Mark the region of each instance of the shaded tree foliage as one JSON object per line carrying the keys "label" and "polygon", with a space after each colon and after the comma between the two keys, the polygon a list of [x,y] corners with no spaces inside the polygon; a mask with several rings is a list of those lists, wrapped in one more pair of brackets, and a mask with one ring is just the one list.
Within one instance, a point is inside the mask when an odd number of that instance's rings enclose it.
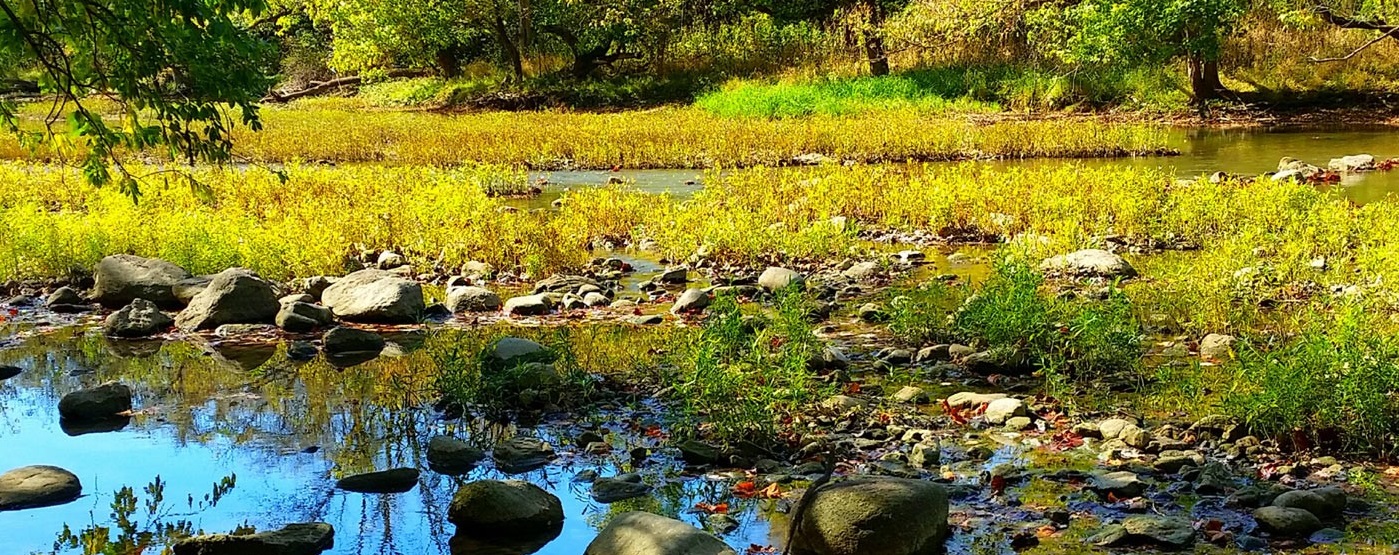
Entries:
{"label": "shaded tree foliage", "polygon": [[[267,10],[263,0],[0,0],[0,60],[12,60],[32,71],[41,90],[55,97],[38,130],[22,121],[13,103],[0,103],[0,124],[33,147],[42,143],[62,153],[67,146],[82,154],[83,172],[92,183],[105,184],[115,179],[132,196],[140,194],[136,179],[118,161],[114,177],[107,162],[117,160],[118,151],[165,147],[179,160],[221,162],[231,158],[231,128],[239,124],[259,127],[256,103],[271,85],[271,46],[249,31],[247,23]],[[94,95],[104,95],[117,101],[121,115],[117,122],[106,121],[84,101]]]}

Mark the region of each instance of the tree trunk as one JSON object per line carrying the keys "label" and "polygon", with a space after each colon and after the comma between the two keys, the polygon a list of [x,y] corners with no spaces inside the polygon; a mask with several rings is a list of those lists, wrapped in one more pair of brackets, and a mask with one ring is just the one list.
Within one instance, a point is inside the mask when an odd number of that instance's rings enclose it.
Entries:
{"label": "tree trunk", "polygon": [[455,78],[460,76],[461,72],[460,62],[454,49],[447,48],[437,50],[435,57],[436,64],[442,77],[449,79]]}
{"label": "tree trunk", "polygon": [[867,26],[863,31],[863,36],[867,58],[869,63],[871,74],[875,76],[882,76],[890,74],[890,66],[883,36],[883,26],[885,18],[884,10],[878,0],[867,0],[868,14]]}
{"label": "tree trunk", "polygon": [[1218,62],[1214,60],[1209,60],[1197,55],[1191,55],[1188,60],[1188,76],[1190,80],[1193,100],[1198,103],[1221,98],[1222,93],[1226,91],[1220,78]]}
{"label": "tree trunk", "polygon": [[504,21],[497,16],[494,20],[493,30],[497,40],[511,67],[516,82],[522,82],[525,76],[524,74],[523,61],[520,49],[510,35]]}

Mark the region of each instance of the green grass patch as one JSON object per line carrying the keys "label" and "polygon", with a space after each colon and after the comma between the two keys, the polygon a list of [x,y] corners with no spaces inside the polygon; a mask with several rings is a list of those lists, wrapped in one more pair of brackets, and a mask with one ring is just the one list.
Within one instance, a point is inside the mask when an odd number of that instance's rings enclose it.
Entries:
{"label": "green grass patch", "polygon": [[818,115],[848,115],[897,109],[926,113],[995,113],[1007,109],[1025,111],[1057,110],[1080,105],[1099,106],[1111,103],[1128,107],[1173,110],[1184,108],[1190,100],[1178,78],[1166,70],[1157,68],[1071,73],[1020,66],[1001,65],[997,66],[949,66],[914,70],[892,75],[832,78],[810,81],[734,81],[719,90],[702,95],[696,103],[702,109],[723,117],[752,117],[785,118]]}

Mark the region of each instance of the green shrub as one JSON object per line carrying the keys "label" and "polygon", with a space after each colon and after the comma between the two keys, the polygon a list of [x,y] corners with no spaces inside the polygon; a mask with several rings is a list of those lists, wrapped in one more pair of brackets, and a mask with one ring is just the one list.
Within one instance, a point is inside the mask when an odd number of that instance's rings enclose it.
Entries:
{"label": "green shrub", "polygon": [[1276,346],[1263,341],[1245,341],[1239,346],[1234,391],[1226,400],[1227,409],[1245,421],[1258,434],[1289,438],[1295,431],[1322,443],[1339,435],[1340,447],[1389,454],[1399,453],[1395,440],[1399,429],[1399,338],[1385,329],[1359,306],[1350,306],[1340,310],[1334,318],[1317,318],[1297,337]]}
{"label": "green shrub", "polygon": [[775,311],[772,315],[747,316],[734,298],[721,295],[709,308],[700,333],[680,335],[672,351],[670,371],[663,377],[674,390],[683,424],[675,429],[725,442],[744,440],[761,443],[772,441],[779,431],[782,419],[816,398],[824,389],[809,368],[809,362],[822,348],[806,319],[804,294],[794,288],[779,294]]}

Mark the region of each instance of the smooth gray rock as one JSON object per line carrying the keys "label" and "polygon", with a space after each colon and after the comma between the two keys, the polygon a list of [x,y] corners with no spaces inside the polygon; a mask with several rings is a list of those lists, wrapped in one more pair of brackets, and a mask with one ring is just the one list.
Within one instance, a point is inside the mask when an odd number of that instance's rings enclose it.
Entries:
{"label": "smooth gray rock", "polygon": [[1126,518],[1121,524],[1130,538],[1146,540],[1164,546],[1180,548],[1192,545],[1195,541],[1195,532],[1192,522],[1187,518],[1150,515],[1139,515]]}
{"label": "smooth gray rock", "polygon": [[290,524],[280,530],[238,535],[224,534],[202,535],[178,540],[172,547],[174,555],[317,555],[334,547],[334,530],[331,525],[324,523]]}
{"label": "smooth gray rock", "polygon": [[91,295],[93,300],[110,309],[120,308],[139,298],[149,300],[164,308],[178,308],[183,306],[172,289],[179,281],[192,277],[187,271],[174,264],[159,259],[149,259],[127,254],[119,254],[106,257],[99,262],[94,271],[95,284]]}
{"label": "smooth gray rock", "polygon": [[343,320],[352,322],[398,324],[418,323],[426,306],[420,284],[403,278],[397,274],[382,270],[368,269],[355,272],[340,279],[325,289],[321,296],[322,303],[331,309],[335,316]]}
{"label": "smooth gray rock", "polygon": [[82,486],[77,476],[62,468],[41,465],[22,467],[0,474],[0,512],[54,506],[68,503],[81,496]]}
{"label": "smooth gray rock", "polygon": [[451,475],[459,475],[467,473],[474,469],[478,463],[486,458],[485,452],[461,440],[447,436],[437,436],[430,440],[427,451],[427,458],[431,469],[440,473]]}
{"label": "smooth gray rock", "polygon": [[1323,528],[1323,524],[1318,517],[1306,510],[1293,507],[1265,506],[1254,511],[1253,516],[1263,530],[1277,536],[1288,537],[1305,537]]}
{"label": "smooth gray rock", "polygon": [[305,333],[333,323],[334,319],[332,312],[326,307],[303,302],[283,303],[275,318],[275,322],[278,327],[289,332],[298,333]]}
{"label": "smooth gray rock", "polygon": [[382,351],[386,343],[384,338],[374,333],[347,327],[336,327],[326,332],[323,337],[323,351],[331,355],[349,353],[378,353]]}
{"label": "smooth gray rock", "polygon": [[135,338],[147,337],[161,333],[172,327],[175,321],[163,312],[152,302],[142,299],[135,299],[129,305],[109,315],[104,321],[103,330],[108,337]]}
{"label": "smooth gray rock", "polygon": [[492,312],[500,309],[502,305],[500,297],[495,293],[485,288],[473,286],[452,287],[448,292],[446,305],[450,311],[456,314],[478,312]]}
{"label": "smooth gray rock", "polygon": [[793,541],[792,552],[822,555],[914,555],[939,552],[948,533],[948,494],[943,486],[928,481],[894,478],[855,478],[826,485],[812,496]]}
{"label": "smooth gray rock", "polygon": [[1041,270],[1080,277],[1098,277],[1109,278],[1120,277],[1127,278],[1136,276],[1137,272],[1127,261],[1120,256],[1101,249],[1086,249],[1065,255],[1056,256],[1045,260],[1041,265]]}
{"label": "smooth gray rock", "polygon": [[1236,338],[1230,335],[1218,334],[1209,334],[1202,339],[1199,344],[1199,353],[1202,358],[1208,360],[1224,361],[1232,358],[1233,350],[1233,346],[1236,342]]}
{"label": "smooth gray rock", "polygon": [[712,295],[708,292],[702,289],[688,289],[681,294],[673,306],[671,312],[673,314],[697,313],[702,311],[709,306],[712,300]]}
{"label": "smooth gray rock", "polygon": [[549,351],[543,346],[531,340],[512,337],[504,337],[492,344],[488,351],[489,357],[495,365],[509,366],[525,362],[548,362],[551,358]]}
{"label": "smooth gray rock", "polygon": [[1022,400],[1013,398],[1003,398],[994,400],[987,404],[983,417],[987,423],[995,425],[1003,425],[1008,420],[1013,417],[1024,416],[1027,414],[1027,410]]}
{"label": "smooth gray rock", "polygon": [[129,387],[121,383],[111,382],[92,388],[75,391],[64,396],[60,401],[58,407],[61,418],[66,421],[79,422],[103,420],[115,418],[120,414],[132,410],[132,393]]}
{"label": "smooth gray rock", "polygon": [[514,297],[507,300],[504,305],[504,312],[509,315],[522,316],[531,316],[546,315],[550,313],[554,304],[546,294],[535,294],[533,295]]}
{"label": "smooth gray rock", "polygon": [[650,491],[650,487],[642,483],[614,478],[599,478],[592,483],[591,498],[600,503],[609,504],[628,499],[646,496]]}
{"label": "smooth gray rock", "polygon": [[456,525],[459,534],[487,537],[539,535],[556,531],[562,526],[564,516],[560,499],[529,482],[514,480],[507,481],[483,480],[466,484],[459,489],[452,500],[448,514],[448,520]]}
{"label": "smooth gray rock", "polygon": [[181,330],[192,331],[213,329],[226,324],[263,324],[273,322],[281,306],[271,284],[246,269],[234,268],[217,274],[207,287],[192,299],[187,307],[176,317],[176,324]]}
{"label": "smooth gray rock", "polygon": [[187,305],[200,293],[205,290],[212,280],[214,276],[193,276],[177,282],[172,289],[181,306]]}
{"label": "smooth gray rock", "polygon": [[1110,495],[1118,499],[1125,499],[1138,497],[1146,492],[1146,484],[1136,474],[1129,471],[1118,471],[1109,473],[1103,473],[1092,476],[1089,481],[1089,488],[1101,497],[1106,498]]}
{"label": "smooth gray rock", "polygon": [[791,269],[776,267],[767,267],[758,279],[758,285],[769,292],[780,290],[792,285],[804,283],[805,278],[801,273]]}
{"label": "smooth gray rock", "polygon": [[549,444],[537,438],[517,436],[495,446],[492,453],[497,469],[508,474],[519,474],[540,468],[546,465],[553,459],[555,452]]}
{"label": "smooth gray rock", "polygon": [[72,307],[85,305],[86,301],[79,292],[70,287],[60,287],[52,292],[46,299],[45,303],[48,308],[56,310],[63,307]]}
{"label": "smooth gray rock", "polygon": [[718,539],[693,526],[680,521],[646,512],[628,512],[613,517],[584,551],[584,555],[738,555],[734,550]]}
{"label": "smooth gray rock", "polygon": [[949,397],[946,401],[949,407],[956,409],[961,409],[974,408],[987,405],[994,401],[1007,398],[1007,395],[998,393],[992,394],[983,394],[971,392],[960,392]]}
{"label": "smooth gray rock", "polygon": [[1279,507],[1296,508],[1303,509],[1324,520],[1333,520],[1341,517],[1347,505],[1347,494],[1338,487],[1325,487],[1311,490],[1294,490],[1285,492],[1274,499],[1272,505]]}

